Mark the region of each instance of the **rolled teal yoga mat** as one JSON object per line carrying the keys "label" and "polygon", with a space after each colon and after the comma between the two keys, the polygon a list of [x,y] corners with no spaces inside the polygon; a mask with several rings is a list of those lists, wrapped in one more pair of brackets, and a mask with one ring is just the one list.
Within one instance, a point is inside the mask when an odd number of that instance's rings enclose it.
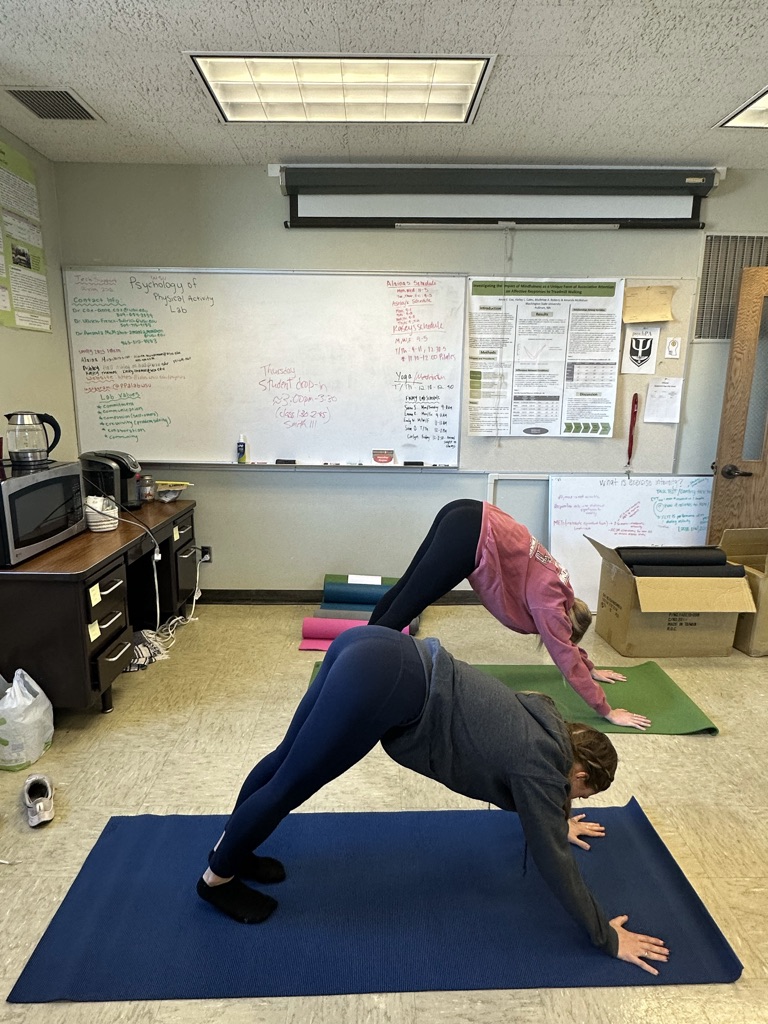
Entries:
{"label": "rolled teal yoga mat", "polygon": [[320,607],[324,610],[353,611],[360,611],[368,613],[368,619],[373,610],[376,602],[361,602],[353,603],[334,601],[323,601]]}
{"label": "rolled teal yoga mat", "polygon": [[681,735],[699,733],[718,734],[718,728],[707,716],[655,662],[650,661],[636,666],[613,669],[627,676],[627,681],[601,685],[612,708],[623,708],[646,715],[653,723],[644,731],[612,725],[585,703],[566,682],[559,670],[553,665],[476,665],[475,667],[495,677],[514,690],[532,690],[545,693],[553,699],[566,720],[583,722],[605,733]]}
{"label": "rolled teal yoga mat", "polygon": [[374,606],[388,591],[398,578],[381,577],[381,584],[355,583],[348,582],[348,575],[327,574],[324,578],[323,597],[323,604],[358,606]]}

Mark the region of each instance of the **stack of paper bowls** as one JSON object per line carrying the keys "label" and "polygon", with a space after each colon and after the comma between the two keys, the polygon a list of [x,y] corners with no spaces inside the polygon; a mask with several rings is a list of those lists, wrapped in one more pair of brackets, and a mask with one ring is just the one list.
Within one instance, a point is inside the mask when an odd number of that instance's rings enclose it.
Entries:
{"label": "stack of paper bowls", "polygon": [[119,523],[117,506],[111,498],[94,496],[89,496],[86,500],[86,507],[85,511],[86,521],[89,530],[96,532],[104,532],[116,529]]}

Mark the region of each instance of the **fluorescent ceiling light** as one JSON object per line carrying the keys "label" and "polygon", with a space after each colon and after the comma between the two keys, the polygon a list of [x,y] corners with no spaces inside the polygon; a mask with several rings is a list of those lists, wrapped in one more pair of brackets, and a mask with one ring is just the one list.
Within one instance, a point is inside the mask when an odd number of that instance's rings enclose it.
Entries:
{"label": "fluorescent ceiling light", "polygon": [[494,59],[489,56],[274,56],[239,54],[188,54],[217,105],[224,122],[373,123],[471,123]]}
{"label": "fluorescent ceiling light", "polygon": [[768,90],[765,90],[750,100],[747,104],[731,114],[718,125],[719,127],[740,128],[768,128]]}

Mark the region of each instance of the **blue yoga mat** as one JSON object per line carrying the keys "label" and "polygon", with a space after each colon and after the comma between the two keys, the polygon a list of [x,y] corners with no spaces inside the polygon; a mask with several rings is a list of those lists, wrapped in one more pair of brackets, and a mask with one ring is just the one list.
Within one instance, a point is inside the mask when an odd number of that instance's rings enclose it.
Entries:
{"label": "blue yoga mat", "polygon": [[591,852],[572,850],[607,915],[630,914],[629,927],[663,938],[673,953],[658,978],[598,951],[556,901],[531,862],[523,874],[523,837],[516,814],[488,810],[373,813],[295,813],[286,818],[262,849],[284,860],[289,878],[269,890],[280,904],[265,924],[248,926],[231,921],[195,896],[195,884],[225,820],[222,816],[112,817],[8,997],[10,1002],[146,1000],[348,994],[373,992],[654,985],[729,982],[740,977],[741,964],[634,799],[624,808],[597,808],[590,817],[605,824],[608,835],[593,842]]}

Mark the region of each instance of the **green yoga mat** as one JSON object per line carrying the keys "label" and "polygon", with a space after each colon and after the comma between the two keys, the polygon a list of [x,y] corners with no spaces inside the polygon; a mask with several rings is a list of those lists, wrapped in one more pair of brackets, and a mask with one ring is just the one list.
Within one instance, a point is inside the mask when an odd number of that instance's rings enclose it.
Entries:
{"label": "green yoga mat", "polygon": [[650,661],[631,667],[622,666],[614,669],[627,677],[626,681],[602,684],[611,707],[628,709],[647,716],[653,724],[644,731],[626,727],[614,726],[588,706],[565,681],[558,669],[552,665],[475,665],[478,669],[495,677],[514,690],[535,690],[546,694],[554,700],[564,718],[569,721],[581,721],[604,733],[612,733],[678,735],[699,733],[718,734],[718,729],[704,713],[655,662]]}
{"label": "green yoga mat", "polygon": [[[604,733],[679,735],[702,733],[716,735],[719,730],[704,713],[655,662],[649,661],[637,666],[613,669],[627,676],[626,681],[603,685],[609,701],[613,708],[625,707],[650,718],[653,724],[644,731],[613,725],[589,707],[566,682],[556,666],[540,665],[474,665],[477,669],[497,678],[513,690],[531,690],[544,693],[552,698],[566,721],[580,721]],[[314,679],[322,663],[318,660],[313,667],[309,683]]]}

